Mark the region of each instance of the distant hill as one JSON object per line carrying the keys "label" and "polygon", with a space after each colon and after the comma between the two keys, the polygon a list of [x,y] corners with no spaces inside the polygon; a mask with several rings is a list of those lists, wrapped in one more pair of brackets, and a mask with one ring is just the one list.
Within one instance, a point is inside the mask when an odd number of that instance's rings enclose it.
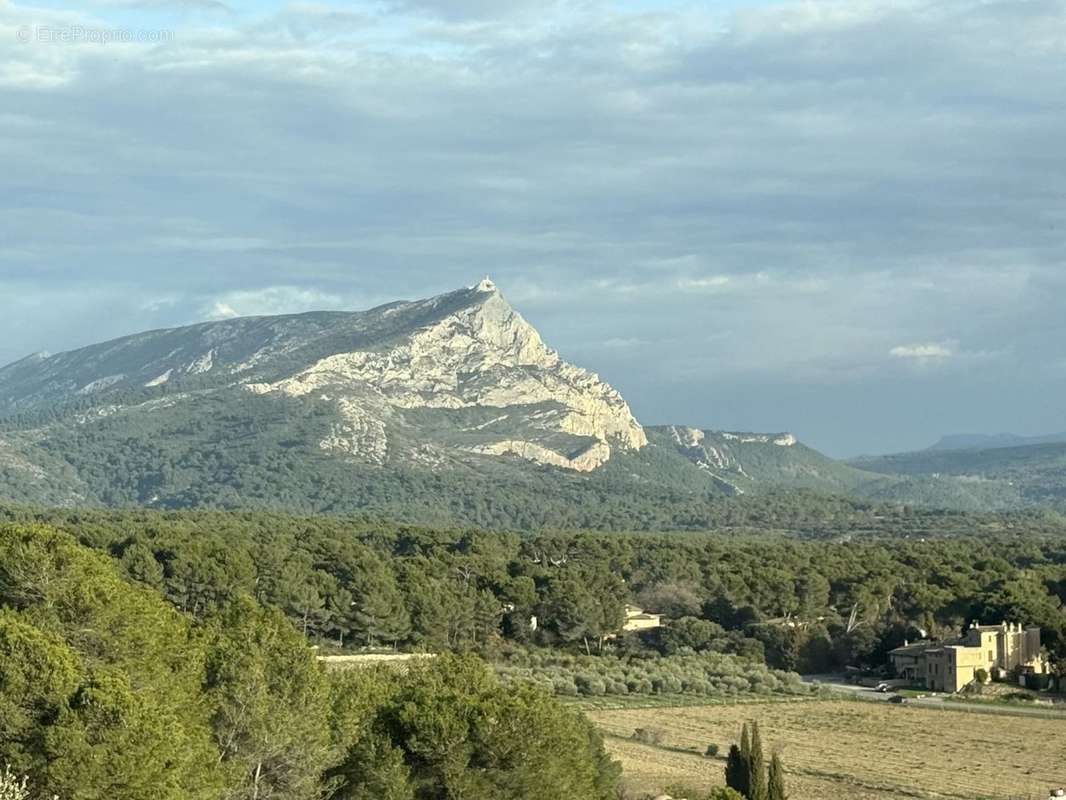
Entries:
{"label": "distant hill", "polygon": [[956,434],[943,437],[929,449],[934,451],[945,450],[1006,448],[1042,444],[1066,443],[1066,433],[1026,437],[1008,433],[991,435],[983,434]]}
{"label": "distant hill", "polygon": [[1005,480],[973,480],[969,477],[914,475],[890,469],[869,469],[862,461],[846,462],[834,460],[800,442],[791,434],[734,433],[669,426],[648,429],[649,440],[661,446],[671,446],[727,490],[736,493],[761,493],[781,489],[797,489],[836,494],[873,501],[972,511],[1014,510],[1029,507],[1016,486]]}
{"label": "distant hill", "polygon": [[932,481],[950,480],[978,486],[997,486],[1017,496],[1018,507],[1044,505],[1060,508],[1066,507],[1066,442],[1007,447],[931,450],[876,457],[868,457],[850,461],[851,465],[862,470],[890,475],[900,475]]}
{"label": "distant hill", "polygon": [[55,355],[37,354],[0,369],[0,500],[57,506],[270,509],[307,513],[376,513],[404,521],[501,527],[690,528],[712,525],[727,518],[716,505],[726,497],[802,492],[905,505],[977,511],[1023,508],[1040,496],[997,474],[942,473],[933,479],[920,470],[833,461],[787,434],[738,433],[674,426],[644,428],[619,393],[588,370],[564,362],[488,279],[475,286],[422,300],[391,303],[365,312],[327,312],[225,320],[139,334]]}
{"label": "distant hill", "polygon": [[647,428],[650,441],[664,448],[673,448],[701,471],[730,493],[744,493],[757,492],[767,487],[794,488],[849,494],[866,482],[877,477],[827,457],[801,443],[790,433],[761,434],[757,433],[713,431],[681,426]]}

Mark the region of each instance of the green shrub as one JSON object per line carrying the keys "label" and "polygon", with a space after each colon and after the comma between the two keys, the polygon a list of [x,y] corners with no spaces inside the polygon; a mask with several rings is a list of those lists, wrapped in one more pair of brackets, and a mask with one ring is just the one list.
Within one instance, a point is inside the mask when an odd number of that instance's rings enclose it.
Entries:
{"label": "green shrub", "polygon": [[556,694],[562,696],[577,696],[579,692],[577,687],[573,679],[565,676],[556,676],[553,680],[553,686]]}
{"label": "green shrub", "polygon": [[580,694],[588,696],[603,696],[606,692],[606,686],[604,680],[595,675],[581,674],[575,677],[575,683]]}

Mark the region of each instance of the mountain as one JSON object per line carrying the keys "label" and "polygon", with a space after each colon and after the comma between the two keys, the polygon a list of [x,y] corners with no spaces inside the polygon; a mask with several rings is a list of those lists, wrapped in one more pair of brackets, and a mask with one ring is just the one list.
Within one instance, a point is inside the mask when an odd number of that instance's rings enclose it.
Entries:
{"label": "mountain", "polygon": [[957,434],[944,436],[929,449],[934,451],[951,450],[1008,448],[1042,444],[1059,444],[1066,443],[1066,433],[1027,437],[1008,433],[991,435],[985,434]]}
{"label": "mountain", "polygon": [[413,303],[394,303],[362,313],[317,313],[289,316],[236,319],[146,333],[54,356],[33,356],[0,370],[0,417],[26,413],[74,400],[88,400],[96,416],[131,413],[145,404],[129,404],[130,393],[143,395],[147,408],[166,407],[222,391],[299,401],[327,409],[332,423],[318,444],[322,450],[368,463],[411,462],[434,467],[466,454],[512,454],[528,460],[581,471],[596,469],[610,458],[612,448],[639,449],[648,442],[621,395],[592,374],[564,362],[486,279],[476,287]]}
{"label": "mountain", "polygon": [[259,508],[304,512],[369,512],[415,522],[520,528],[555,527],[630,528],[707,527],[720,518],[724,498],[803,490],[882,501],[978,510],[1022,507],[1019,491],[1007,481],[946,477],[933,479],[831,460],[787,434],[734,433],[676,426],[643,428],[619,393],[594,374],[563,361],[488,279],[474,286],[423,300],[391,303],[365,312],[326,312],[231,319],[143,333],[55,355],[37,354],[0,369],[0,500],[61,506],[111,506]]}
{"label": "mountain", "polygon": [[[458,506],[434,521],[468,520],[463,503],[521,506],[527,501],[545,503],[544,494],[584,491],[580,476],[597,473],[599,483],[613,481],[615,472],[599,477],[605,465],[631,453],[636,456],[623,475],[654,472],[639,455],[649,445],[646,434],[619,393],[592,373],[563,361],[488,279],[475,286],[420,301],[391,303],[365,312],[328,312],[233,319],[142,333],[56,355],[37,354],[0,369],[0,499],[63,505],[272,507],[308,511],[372,509],[420,520],[435,515],[437,506]],[[700,488],[720,495],[709,480],[695,476]]]}

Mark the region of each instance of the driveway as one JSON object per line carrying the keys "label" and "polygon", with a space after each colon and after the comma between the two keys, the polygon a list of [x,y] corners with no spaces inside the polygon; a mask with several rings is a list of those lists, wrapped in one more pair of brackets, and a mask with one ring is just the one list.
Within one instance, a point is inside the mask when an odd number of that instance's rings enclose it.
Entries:
{"label": "driveway", "polygon": [[[996,715],[1017,716],[1030,716],[1046,718],[1066,719],[1066,709],[1059,707],[1029,707],[1018,705],[1007,705],[988,702],[971,702],[948,700],[949,695],[929,695],[919,698],[908,698],[906,705],[919,707]],[[840,675],[802,675],[805,683],[822,686],[831,690],[850,695],[860,700],[875,702],[887,702],[894,692],[882,693],[873,688],[847,683]]]}

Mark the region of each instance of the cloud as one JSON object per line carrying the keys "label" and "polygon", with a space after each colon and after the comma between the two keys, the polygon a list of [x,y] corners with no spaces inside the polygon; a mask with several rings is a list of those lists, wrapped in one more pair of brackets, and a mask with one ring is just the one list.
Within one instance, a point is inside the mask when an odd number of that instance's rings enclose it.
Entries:
{"label": "cloud", "polygon": [[389,5],[395,9],[412,13],[422,13],[441,18],[454,20],[495,19],[528,13],[534,10],[545,16],[552,16],[554,11],[561,3],[556,0],[509,0],[505,4],[495,0],[394,0]]}
{"label": "cloud", "polygon": [[298,313],[308,311],[338,308],[343,306],[343,299],[335,295],[293,286],[274,286],[261,289],[232,291],[213,301],[206,311],[206,316],[211,319],[225,319],[240,316],[253,316]]}
{"label": "cloud", "polygon": [[227,303],[216,301],[212,307],[207,317],[212,320],[222,320],[235,318],[241,316],[240,312]]}
{"label": "cloud", "polygon": [[935,361],[953,358],[956,354],[955,346],[950,343],[925,343],[897,346],[891,349],[889,354],[894,358],[921,361]]}
{"label": "cloud", "polygon": [[93,0],[96,4],[113,7],[139,9],[174,9],[184,11],[218,11],[233,13],[233,9],[225,3],[218,0]]}
{"label": "cloud", "polygon": [[713,276],[698,278],[684,278],[678,281],[678,285],[681,289],[691,291],[709,291],[718,290],[730,286],[733,282],[733,277],[726,275],[715,275]]}

